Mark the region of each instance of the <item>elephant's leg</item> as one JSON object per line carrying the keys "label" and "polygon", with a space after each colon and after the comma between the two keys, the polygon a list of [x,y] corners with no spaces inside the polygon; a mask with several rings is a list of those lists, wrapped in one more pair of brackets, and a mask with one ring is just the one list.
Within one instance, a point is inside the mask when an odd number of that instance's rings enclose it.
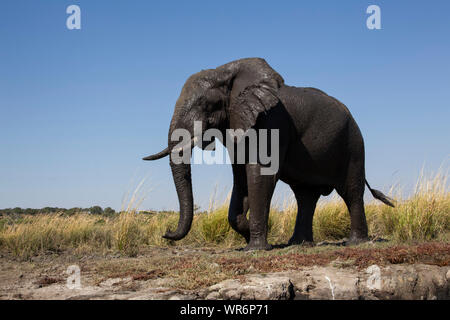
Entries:
{"label": "elephant's leg", "polygon": [[250,234],[249,223],[246,216],[249,208],[248,200],[247,179],[246,174],[245,165],[241,164],[232,164],[233,172],[233,187],[229,209],[228,220],[230,224],[233,229],[244,237],[247,243],[250,241]]}
{"label": "elephant's leg", "polygon": [[344,187],[336,189],[338,193],[344,200],[349,211],[351,221],[350,238],[349,243],[360,243],[368,240],[368,230],[365,213],[363,197],[365,186],[365,182],[364,165],[360,163],[352,163],[351,161],[347,174],[347,176]]}
{"label": "elephant's leg", "polygon": [[244,250],[269,250],[273,247],[268,244],[267,240],[269,211],[271,199],[274,191],[277,178],[273,175],[261,175],[261,166],[257,164],[247,164],[246,168],[248,188],[248,198],[250,209],[249,225],[250,231],[250,241]]}
{"label": "elephant's leg", "polygon": [[287,245],[304,244],[309,243],[313,243],[313,233],[312,229],[313,217],[317,202],[320,196],[320,191],[314,188],[306,188],[291,186],[296,198],[298,207],[298,211],[295,225],[294,232]]}

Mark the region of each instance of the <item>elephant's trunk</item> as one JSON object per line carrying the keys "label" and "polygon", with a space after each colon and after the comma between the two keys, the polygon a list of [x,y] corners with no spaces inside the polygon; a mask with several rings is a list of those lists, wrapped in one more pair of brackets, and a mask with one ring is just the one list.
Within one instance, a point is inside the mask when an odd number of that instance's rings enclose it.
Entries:
{"label": "elephant's trunk", "polygon": [[163,237],[167,239],[175,240],[179,240],[185,237],[190,230],[193,218],[193,197],[192,190],[191,169],[190,164],[175,164],[171,162],[171,168],[174,181],[179,201],[180,209],[180,217],[178,223],[177,229],[173,232],[168,229],[166,233]]}
{"label": "elephant's trunk", "polygon": [[189,109],[189,106],[185,106],[185,99],[180,96],[179,100],[177,102],[170,126],[168,138],[168,152],[170,155],[170,163],[172,174],[178,197],[180,210],[180,215],[177,227],[175,231],[168,229],[163,237],[172,240],[181,240],[187,235],[191,227],[193,219],[193,195],[192,190],[191,167],[190,163],[175,163],[172,158],[176,154],[182,152],[189,152],[195,145],[199,138],[197,137],[192,138],[190,142],[180,147],[176,147],[176,142],[172,141],[172,133],[178,128],[186,128],[180,121],[180,116],[183,110]]}

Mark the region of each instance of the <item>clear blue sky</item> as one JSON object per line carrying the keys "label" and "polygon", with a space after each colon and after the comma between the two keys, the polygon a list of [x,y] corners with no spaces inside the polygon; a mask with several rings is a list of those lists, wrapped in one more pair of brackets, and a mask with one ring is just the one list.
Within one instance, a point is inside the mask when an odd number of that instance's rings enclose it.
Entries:
{"label": "clear blue sky", "polygon": [[[412,186],[424,162],[428,170],[435,170],[449,157],[450,81],[450,1],[442,1],[128,1],[2,0],[0,9],[0,208],[57,206],[65,207],[101,205],[119,208],[125,192],[132,190],[144,176],[149,175],[146,185],[155,188],[148,196],[142,208],[177,209],[178,205],[167,158],[156,162],[142,162],[141,157],[165,148],[168,128],[175,102],[188,75],[244,57],[263,57],[281,74],[289,85],[318,87],[348,105],[365,138],[367,179],[373,186],[386,191],[393,183]],[[223,165],[193,167],[194,201],[206,208],[214,185],[222,196],[230,190],[232,180],[231,167]],[[66,7],[72,4],[81,6],[82,30],[66,29]],[[380,5],[382,30],[368,30],[366,8],[371,4]],[[289,188],[279,185],[275,198],[282,198]]]}

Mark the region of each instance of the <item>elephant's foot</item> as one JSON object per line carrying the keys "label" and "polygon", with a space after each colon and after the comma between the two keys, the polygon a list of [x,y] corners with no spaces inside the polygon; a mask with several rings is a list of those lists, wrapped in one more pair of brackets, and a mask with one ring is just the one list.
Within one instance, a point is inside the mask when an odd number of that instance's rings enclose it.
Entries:
{"label": "elephant's foot", "polygon": [[294,232],[294,235],[290,238],[288,242],[288,246],[295,245],[300,245],[310,247],[314,246],[314,242],[312,238],[313,237],[305,237],[305,236],[301,234],[297,234],[297,236]]}
{"label": "elephant's foot", "polygon": [[311,247],[315,246],[315,245],[314,241],[312,241],[301,239],[295,239],[291,238],[288,242],[288,246],[297,245],[299,245],[307,247]]}
{"label": "elephant's foot", "polygon": [[345,245],[357,245],[362,243],[367,242],[370,240],[368,236],[361,236],[353,235],[346,242],[345,240]]}
{"label": "elephant's foot", "polygon": [[244,238],[247,244],[251,243],[250,242],[250,237],[249,233],[247,234],[241,234]]}
{"label": "elephant's foot", "polygon": [[265,241],[266,240],[258,241],[259,240],[253,241],[251,240],[247,245],[247,246],[243,248],[243,251],[247,251],[264,250],[272,250],[273,248],[274,247]]}
{"label": "elephant's foot", "polygon": [[247,244],[250,242],[250,232],[248,224],[248,221],[245,216],[239,216],[234,220],[230,218],[229,217],[229,221],[232,228],[239,234],[244,238]]}

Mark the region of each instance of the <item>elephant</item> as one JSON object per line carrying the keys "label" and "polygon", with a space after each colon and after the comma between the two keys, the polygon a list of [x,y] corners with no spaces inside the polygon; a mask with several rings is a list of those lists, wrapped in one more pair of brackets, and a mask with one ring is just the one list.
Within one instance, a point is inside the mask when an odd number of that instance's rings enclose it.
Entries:
{"label": "elephant", "polygon": [[[286,85],[283,78],[262,58],[247,58],[233,61],[213,69],[203,70],[190,76],[185,83],[175,106],[169,129],[168,147],[156,154],[143,158],[143,160],[155,160],[170,155],[170,166],[180,206],[180,217],[175,231],[167,230],[164,239],[179,240],[185,237],[190,230],[193,218],[193,199],[190,163],[174,163],[173,155],[181,150],[171,138],[175,129],[183,129],[194,135],[194,121],[201,122],[203,131],[213,127],[223,133],[228,129],[242,129],[245,133],[250,129],[278,130],[278,155],[279,167],[276,173],[263,175],[260,170],[265,166],[259,162],[232,163],[233,185],[228,216],[228,220],[232,228],[245,238],[247,244],[244,250],[269,250],[274,247],[267,242],[270,203],[277,181],[281,180],[290,186],[296,198],[298,209],[294,230],[288,245],[313,243],[312,221],[317,201],[321,195],[328,195],[334,190],[342,197],[349,211],[351,225],[349,243],[359,243],[368,240],[368,229],[365,214],[363,197],[366,184],[375,198],[390,206],[394,206],[391,199],[381,192],[370,187],[365,177],[365,155],[363,138],[359,128],[346,106],[321,90],[309,87],[295,87]],[[194,137],[187,149],[198,145],[205,150],[205,146],[197,143],[198,139]]]}

